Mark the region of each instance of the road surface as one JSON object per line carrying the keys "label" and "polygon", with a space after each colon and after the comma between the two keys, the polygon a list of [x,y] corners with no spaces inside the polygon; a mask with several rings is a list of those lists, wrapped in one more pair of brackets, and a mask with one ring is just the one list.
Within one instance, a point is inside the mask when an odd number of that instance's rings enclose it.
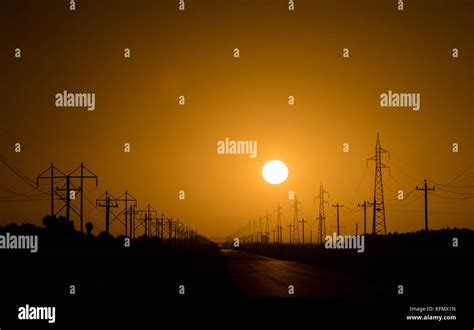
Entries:
{"label": "road surface", "polygon": [[[344,298],[350,300],[367,300],[370,286],[366,280],[352,275],[291,261],[286,261],[224,248],[221,252],[224,254],[229,272],[233,280],[244,292],[249,297],[293,297]],[[294,295],[289,294],[289,285],[294,286]]]}

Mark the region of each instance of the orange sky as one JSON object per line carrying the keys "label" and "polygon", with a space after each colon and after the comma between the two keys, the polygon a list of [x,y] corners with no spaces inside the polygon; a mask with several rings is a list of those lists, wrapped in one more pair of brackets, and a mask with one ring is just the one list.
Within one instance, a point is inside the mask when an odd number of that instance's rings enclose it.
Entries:
{"label": "orange sky", "polygon": [[[406,1],[404,12],[396,10],[396,1],[322,1],[296,0],[296,11],[288,12],[286,1],[261,0],[257,1],[188,1],[186,11],[179,12],[175,1],[80,1],[75,12],[70,12],[64,3],[53,1],[8,1],[0,3],[1,27],[2,99],[0,152],[33,180],[52,162],[63,171],[71,171],[82,162],[99,176],[98,190],[89,182],[85,190],[92,201],[106,189],[118,196],[126,189],[138,198],[140,206],[151,205],[212,237],[228,235],[250,220],[274,211],[279,201],[284,208],[285,224],[289,223],[288,189],[294,190],[303,204],[303,215],[314,223],[317,209],[313,202],[322,180],[332,201],[345,204],[341,217],[342,233],[353,233],[356,220],[361,227],[361,212],[351,212],[360,201],[373,198],[374,164],[366,165],[366,159],[374,154],[376,132],[380,133],[382,146],[391,152],[391,172],[384,171],[385,197],[393,200],[398,190],[410,191],[425,178],[446,184],[473,163],[473,135],[472,1]],[[457,193],[437,191],[444,198],[430,197],[430,227],[472,227],[473,199],[451,199],[472,196],[472,190],[458,189]],[[413,231],[423,227],[423,199],[413,200],[423,194],[416,190],[406,201],[413,203],[386,211],[387,231]],[[49,212],[49,202],[0,202],[0,225],[14,221],[39,223],[42,216]],[[421,109],[417,112],[407,108],[383,108],[379,106],[379,95],[387,90],[421,93]],[[63,91],[96,93],[96,110],[91,112],[81,108],[55,108],[53,95]],[[227,137],[237,140],[257,140],[258,158],[216,154],[216,142]],[[260,172],[264,162],[278,158],[288,164],[289,179],[278,187],[263,181]],[[30,190],[0,163],[1,185],[20,193]],[[101,231],[104,226],[103,213],[86,202],[86,220],[92,219]],[[473,185],[472,167],[456,182],[461,186]],[[334,209],[330,208],[327,227],[334,225]],[[22,49],[22,59],[12,57],[17,46]],[[123,48],[131,48],[131,59],[123,58]],[[186,106],[178,106],[178,95],[186,96]],[[287,102],[288,95],[295,95],[296,104],[290,107]],[[455,60],[451,55],[453,47],[459,48],[460,56]],[[350,48],[350,58],[342,58],[342,48]],[[342,143],[350,143],[350,153],[342,153]],[[13,145],[19,141],[23,152],[15,154]],[[451,146],[456,141],[460,146],[459,153],[452,153]],[[123,153],[125,142],[131,143],[131,154]],[[240,59],[233,58],[233,48],[240,48]],[[178,199],[179,189],[187,193],[184,202]],[[10,197],[8,193],[0,191],[0,199]]]}

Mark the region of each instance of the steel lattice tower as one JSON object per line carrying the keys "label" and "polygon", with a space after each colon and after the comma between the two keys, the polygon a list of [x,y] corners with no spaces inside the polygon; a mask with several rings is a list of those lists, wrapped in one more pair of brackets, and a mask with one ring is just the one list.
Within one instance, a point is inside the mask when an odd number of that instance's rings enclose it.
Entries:
{"label": "steel lattice tower", "polygon": [[282,214],[282,209],[279,203],[278,202],[277,211],[277,240],[279,244],[281,244],[283,240],[282,239]]}
{"label": "steel lattice tower", "polygon": [[270,222],[271,220],[270,215],[268,211],[266,211],[265,222],[265,242],[263,242],[267,244],[270,243]]}
{"label": "steel lattice tower", "polygon": [[321,245],[322,245],[325,239],[326,235],[325,218],[326,220],[325,209],[325,205],[324,194],[328,192],[324,190],[322,182],[321,181],[320,188],[320,193],[318,197],[316,198],[319,198],[319,216],[317,217],[318,225],[318,232],[317,243]]}
{"label": "steel lattice tower", "polygon": [[382,153],[390,153],[381,147],[380,142],[379,134],[377,132],[377,138],[375,150],[375,155],[367,160],[374,160],[376,165],[375,170],[374,196],[373,203],[373,219],[372,230],[373,234],[386,234],[386,223],[384,203],[383,189],[382,170],[384,168],[389,168],[387,165],[383,164],[381,159]]}
{"label": "steel lattice tower", "polygon": [[293,227],[292,238],[293,244],[299,244],[300,240],[299,239],[299,224],[298,213],[300,210],[298,206],[300,204],[297,200],[297,197],[295,193],[294,200],[294,205],[292,206],[294,210]]}

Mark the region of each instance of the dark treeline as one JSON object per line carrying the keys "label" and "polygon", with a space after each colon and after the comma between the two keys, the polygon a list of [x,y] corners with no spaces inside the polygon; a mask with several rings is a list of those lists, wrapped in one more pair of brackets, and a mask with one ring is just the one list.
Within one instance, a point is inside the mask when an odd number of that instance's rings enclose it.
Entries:
{"label": "dark treeline", "polygon": [[85,224],[86,233],[82,233],[76,229],[73,221],[63,216],[56,216],[46,215],[42,220],[43,226],[38,226],[28,223],[19,224],[13,223],[0,227],[0,235],[4,235],[7,233],[14,235],[37,235],[39,239],[40,250],[46,248],[77,248],[86,247],[90,248],[99,247],[111,247],[150,248],[167,249],[210,248],[217,249],[216,244],[201,235],[195,235],[188,238],[177,238],[169,240],[162,240],[158,237],[149,237],[145,235],[135,238],[128,238],[127,247],[125,241],[126,237],[122,235],[114,236],[104,231],[96,234],[93,230],[94,226],[90,221]]}

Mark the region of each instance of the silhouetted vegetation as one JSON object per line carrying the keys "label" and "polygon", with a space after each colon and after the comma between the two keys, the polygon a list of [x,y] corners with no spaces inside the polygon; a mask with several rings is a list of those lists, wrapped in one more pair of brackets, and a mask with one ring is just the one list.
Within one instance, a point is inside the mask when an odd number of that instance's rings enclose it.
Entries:
{"label": "silhouetted vegetation", "polygon": [[[46,215],[42,221],[42,227],[27,223],[18,225],[13,223],[0,228],[0,234],[8,233],[18,235],[38,235],[39,239],[40,250],[46,248],[70,248],[93,247],[125,247],[125,236],[119,236],[116,237],[104,231],[93,236],[93,223],[88,221],[85,225],[86,233],[82,233],[75,228],[74,222],[69,220],[63,216],[56,216]],[[136,238],[130,238],[129,248],[151,248],[165,250],[177,250],[191,248],[196,249],[198,248],[211,247],[216,250],[218,249],[216,244],[200,236],[199,239],[186,241],[177,239],[169,240],[162,240],[157,237],[150,237],[143,235]]]}
{"label": "silhouetted vegetation", "polygon": [[[367,275],[371,271],[370,266],[375,259],[391,255],[408,257],[425,253],[432,255],[437,253],[448,254],[458,254],[462,250],[474,248],[474,231],[467,229],[453,229],[422,231],[411,233],[392,233],[377,236],[369,235],[365,236],[365,251],[358,254],[356,250],[342,249],[327,249],[322,246],[308,244],[304,245],[250,244],[243,244],[238,249],[244,251],[263,255],[284,260],[290,260],[348,272],[358,273]],[[458,239],[459,247],[453,247],[453,238]]]}

